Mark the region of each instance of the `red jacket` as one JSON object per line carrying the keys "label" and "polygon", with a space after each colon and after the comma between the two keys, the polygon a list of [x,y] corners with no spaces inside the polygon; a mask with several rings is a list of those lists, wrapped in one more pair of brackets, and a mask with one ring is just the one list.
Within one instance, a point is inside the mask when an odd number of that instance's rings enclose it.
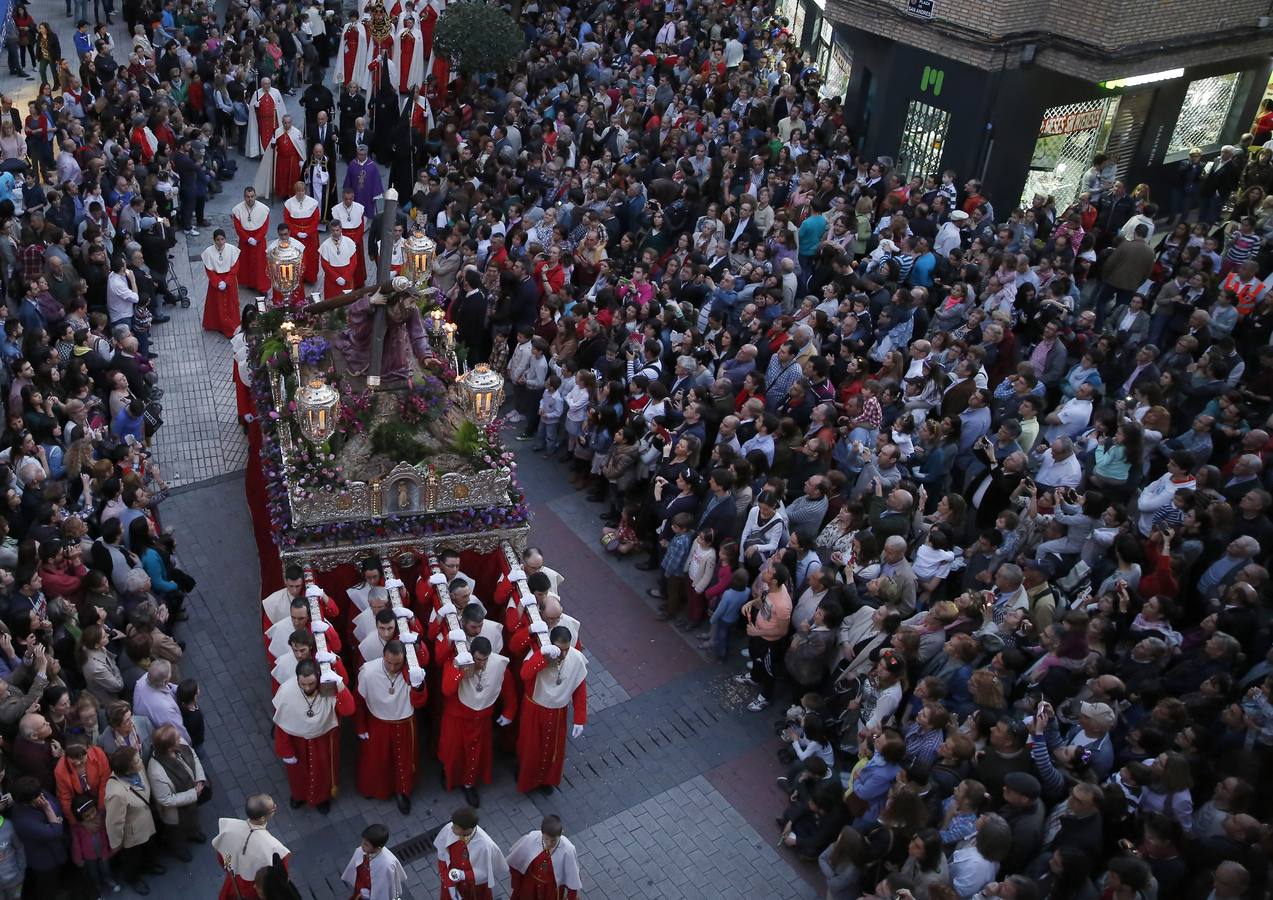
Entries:
{"label": "red jacket", "polygon": [[76,772],[74,771],[70,760],[65,754],[58,760],[54,772],[59,802],[66,822],[75,821],[72,809],[72,802],[75,796],[81,793],[93,793],[97,799],[99,816],[105,816],[105,785],[112,773],[109,761],[104,751],[99,747],[91,745],[88,749],[86,772],[88,790],[84,789]]}

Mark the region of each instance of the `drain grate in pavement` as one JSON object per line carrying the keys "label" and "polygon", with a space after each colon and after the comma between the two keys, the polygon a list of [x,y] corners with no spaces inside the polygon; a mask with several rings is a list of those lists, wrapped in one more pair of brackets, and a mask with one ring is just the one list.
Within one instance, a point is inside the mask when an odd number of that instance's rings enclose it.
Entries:
{"label": "drain grate in pavement", "polygon": [[409,839],[391,848],[394,855],[404,864],[423,858],[427,855],[434,853],[434,841],[442,826]]}

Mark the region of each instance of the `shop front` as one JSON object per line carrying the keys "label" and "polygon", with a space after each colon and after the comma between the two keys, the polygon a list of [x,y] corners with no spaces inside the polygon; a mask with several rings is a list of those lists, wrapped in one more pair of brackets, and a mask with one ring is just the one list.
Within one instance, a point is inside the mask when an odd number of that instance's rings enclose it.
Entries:
{"label": "shop front", "polygon": [[1273,68],[1265,56],[1163,71],[1095,83],[1035,66],[990,72],[843,24],[833,28],[833,38],[843,41],[852,62],[846,90],[845,116],[852,135],[871,156],[893,156],[899,173],[927,175],[953,168],[961,179],[978,178],[1002,215],[1015,203],[1027,204],[1035,194],[1051,195],[1061,209],[1075,199],[1095,153],[1110,155],[1128,186],[1146,183],[1158,197],[1166,194],[1169,167],[1197,146],[1210,156],[1250,127]]}

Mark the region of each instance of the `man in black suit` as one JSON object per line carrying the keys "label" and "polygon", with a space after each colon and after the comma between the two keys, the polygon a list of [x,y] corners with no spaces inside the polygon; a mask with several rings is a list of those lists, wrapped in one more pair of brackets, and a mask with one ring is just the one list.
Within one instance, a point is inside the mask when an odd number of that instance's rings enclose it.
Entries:
{"label": "man in black suit", "polygon": [[143,251],[139,249],[133,252],[129,260],[129,267],[133,273],[139,298],[145,299],[152,311],[152,321],[156,324],[161,324],[170,320],[169,316],[160,312],[158,300],[162,297],[165,292],[162,285],[158,283],[144,261]]}
{"label": "man in black suit", "polygon": [[334,168],[334,161],[337,157],[337,130],[331,122],[329,112],[321,109],[317,114],[312,127],[307,129],[307,141],[311,147],[315,144],[322,144],[328,158]]}
{"label": "man in black suit", "polygon": [[355,122],[350,131],[342,135],[342,158],[348,165],[355,157],[359,146],[370,146],[371,134],[364,117],[359,117]]}
{"label": "man in black suit", "polygon": [[719,467],[712,470],[709,480],[709,493],[697,523],[697,531],[708,527],[713,530],[715,544],[719,547],[725,541],[734,539],[736,530],[736,507],[732,492],[735,480],[733,472],[725,467]]}

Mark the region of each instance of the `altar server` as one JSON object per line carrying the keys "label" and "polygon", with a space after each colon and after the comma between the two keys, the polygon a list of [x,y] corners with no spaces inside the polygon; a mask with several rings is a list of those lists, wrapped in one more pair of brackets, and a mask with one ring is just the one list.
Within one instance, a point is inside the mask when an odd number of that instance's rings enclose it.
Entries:
{"label": "altar server", "polygon": [[297,663],[295,677],[280,687],[273,700],[275,751],[286,767],[293,810],[307,804],[326,814],[336,790],[336,774],[339,769],[339,718],[354,714],[356,705],[353,696],[335,672],[320,674],[319,664],[312,659]]}
{"label": "altar server", "polygon": [[363,700],[358,711],[358,736],[361,742],[357,774],[357,789],[364,796],[384,800],[394,795],[400,813],[407,815],[411,808],[411,795],[416,785],[418,772],[419,746],[414,711],[425,706],[427,699],[424,670],[420,665],[407,666],[407,647],[399,639],[386,643],[381,659],[366,662],[359,673],[358,691]]}
{"label": "altar server", "polygon": [[576,900],[582,887],[576,851],[572,842],[564,836],[560,817],[548,814],[542,821],[540,829],[528,833],[514,843],[507,856],[512,884],[511,900]]}
{"label": "altar server", "polygon": [[438,744],[438,756],[443,768],[446,790],[463,787],[467,803],[474,807],[481,805],[476,785],[491,783],[493,731],[492,719],[502,727],[510,725],[516,715],[517,697],[509,659],[493,650],[491,641],[481,635],[469,640],[467,648],[445,661],[442,674],[443,713]]}
{"label": "altar server", "polygon": [[532,650],[521,668],[521,678],[526,692],[522,702],[517,744],[518,768],[517,788],[524,793],[537,788],[547,795],[560,783],[564,764],[567,723],[567,706],[573,705],[574,721],[570,736],[577,738],[582,735],[586,721],[586,682],[587,664],[582,652],[573,647],[573,636],[568,628],[560,625],[550,630],[550,645],[542,648],[532,641]]}

